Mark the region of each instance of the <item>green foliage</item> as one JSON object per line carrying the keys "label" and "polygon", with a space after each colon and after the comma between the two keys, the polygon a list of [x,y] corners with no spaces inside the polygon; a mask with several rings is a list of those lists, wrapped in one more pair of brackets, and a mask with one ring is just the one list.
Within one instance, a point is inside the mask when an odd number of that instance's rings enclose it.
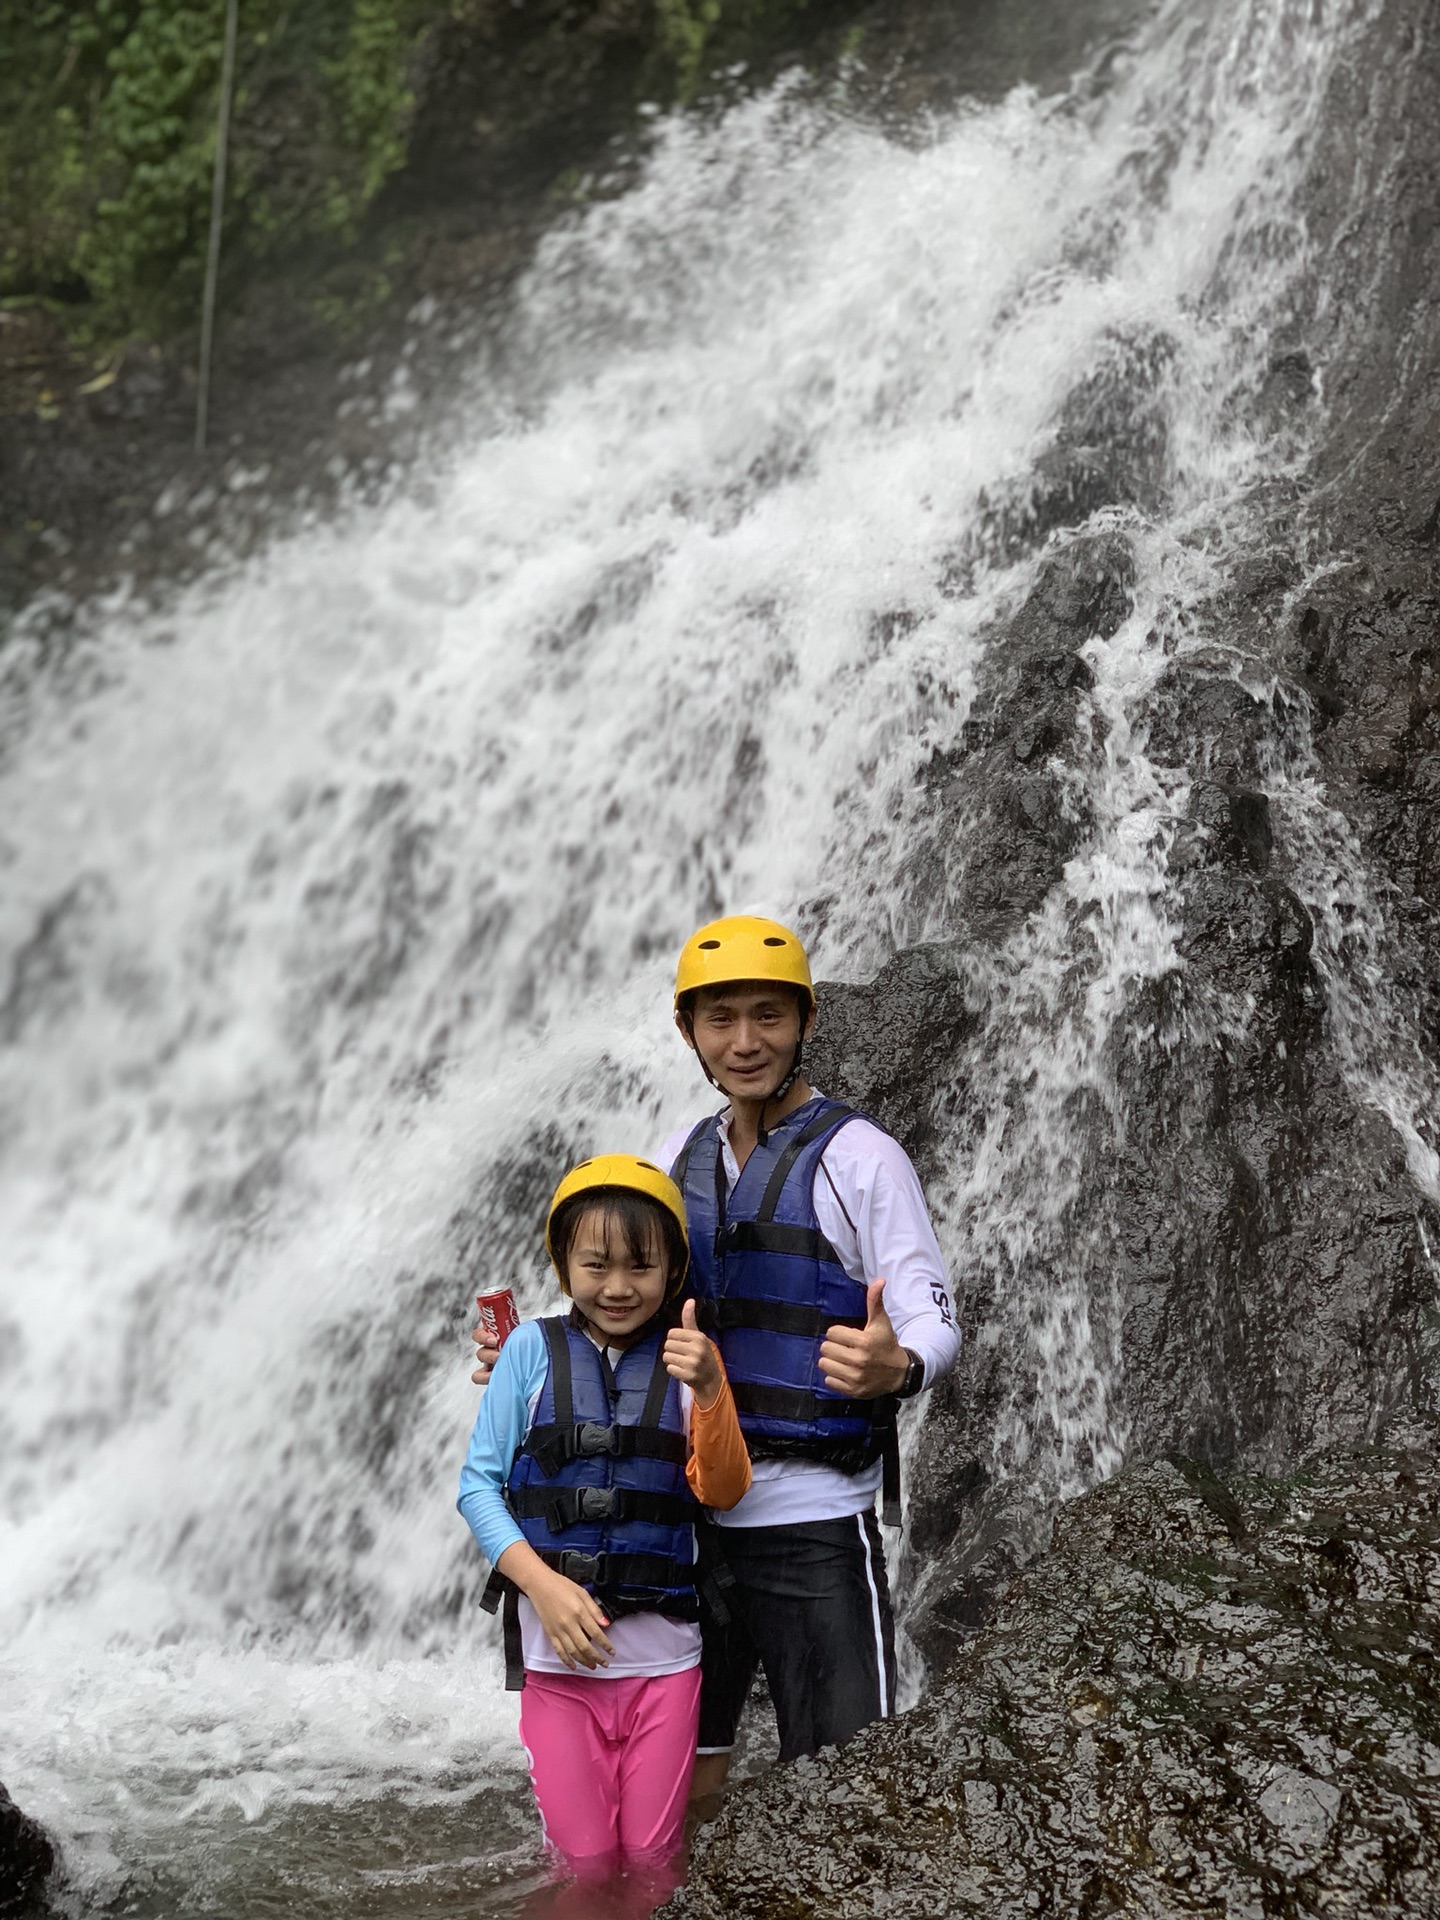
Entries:
{"label": "green foliage", "polygon": [[654,0],[656,52],[669,66],[674,78],[674,95],[681,103],[693,100],[708,75],[735,57],[746,59],[755,48],[773,41],[777,31],[793,29],[796,16],[805,12],[809,0]]}
{"label": "green foliage", "polygon": [[[70,317],[71,330],[105,343],[136,331],[163,337],[195,326],[210,210],[226,0],[0,0],[0,299],[54,300]],[[640,49],[640,97],[693,98],[712,69],[793,22],[808,0],[658,0],[635,9],[607,0],[567,0],[563,7],[510,0],[241,0],[222,271],[233,287],[266,262],[338,262],[386,181],[405,165],[416,109],[417,56],[426,37],[461,22],[471,45],[538,50],[535,60],[506,69],[501,89],[523,73],[542,97],[560,97],[571,76],[589,71],[569,48],[603,40]],[[313,314],[337,316],[344,297],[336,290],[310,300]]]}
{"label": "green foliage", "polygon": [[[87,0],[67,6],[52,0],[0,0],[0,294],[69,297],[97,333],[164,332],[191,323],[196,308],[210,208],[225,0]],[[350,237],[366,207],[405,159],[414,98],[409,76],[419,38],[448,0],[242,0],[226,217],[226,258],[242,267],[318,236]]]}
{"label": "green foliage", "polygon": [[327,62],[324,69],[333,89],[343,150],[358,162],[353,181],[331,180],[329,199],[332,221],[346,229],[406,157],[409,124],[415,101],[409,82],[409,64],[415,33],[414,22],[405,17],[416,9],[397,6],[394,0],[355,0],[346,50],[340,58]]}
{"label": "green foliage", "polygon": [[122,314],[128,305],[139,318],[168,296],[192,304],[197,292],[214,159],[215,119],[212,102],[219,75],[224,11],[211,0],[143,0],[129,31],[108,54],[109,83],[94,119],[99,195],[92,222],[76,246],[74,264],[100,308]]}
{"label": "green foliage", "polygon": [[723,14],[723,0],[656,0],[660,46],[672,61],[676,70],[678,96],[682,101],[691,98],[701,78],[706,47]]}

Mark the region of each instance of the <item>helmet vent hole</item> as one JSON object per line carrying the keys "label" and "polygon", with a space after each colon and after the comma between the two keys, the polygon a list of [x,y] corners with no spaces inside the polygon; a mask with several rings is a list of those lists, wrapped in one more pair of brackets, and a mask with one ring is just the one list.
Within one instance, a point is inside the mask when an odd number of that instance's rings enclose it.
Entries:
{"label": "helmet vent hole", "polygon": [[781,938],[774,936],[765,936],[763,943],[769,947],[780,947],[784,946],[788,943]]}
{"label": "helmet vent hole", "polygon": [[710,939],[699,943],[701,950],[717,950],[720,946],[720,941],[714,939]]}

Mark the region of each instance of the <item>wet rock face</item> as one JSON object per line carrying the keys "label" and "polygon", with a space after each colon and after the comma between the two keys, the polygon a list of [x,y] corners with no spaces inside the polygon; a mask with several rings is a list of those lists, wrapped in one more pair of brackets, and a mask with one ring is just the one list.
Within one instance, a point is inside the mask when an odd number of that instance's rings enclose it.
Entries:
{"label": "wet rock face", "polygon": [[0,1783],[0,1917],[39,1916],[48,1910],[44,1896],[46,1884],[56,1865],[53,1846],[42,1828],[17,1807],[4,1787]]}
{"label": "wet rock face", "polygon": [[[1134,992],[1106,1042],[1116,1125],[1093,1130],[1061,1246],[1036,1257],[1036,1298],[1062,1287],[1087,1246],[1104,1248],[1128,1474],[1060,1513],[1054,1554],[1042,1554],[1054,1510],[1003,1444],[1016,1405],[1038,1430],[1003,1278],[961,1259],[954,1277],[969,1341],[953,1377],[930,1396],[910,1475],[907,1626],[940,1679],[922,1708],[841,1753],[747,1791],[698,1855],[685,1915],[983,1914],[1437,1915],[1434,1468],[1415,1460],[1346,1464],[1337,1447],[1433,1445],[1440,1381],[1434,1266],[1440,1222],[1408,1163],[1400,1113],[1428,1114],[1440,1049],[1440,472],[1435,457],[1437,244],[1434,141],[1395,182],[1394,245],[1372,285],[1339,249],[1324,271],[1351,331],[1276,347],[1256,418],[1300,419],[1327,397],[1305,485],[1268,505],[1200,623],[1208,645],[1180,649],[1131,723],[1176,800],[1163,869],[1179,964]],[[987,537],[1008,557],[1044,548],[1034,590],[994,635],[965,739],[926,770],[928,821],[914,852],[916,898],[945,900],[953,936],[897,958],[869,985],[822,989],[815,1081],[873,1111],[908,1145],[933,1190],[987,1117],[963,1069],[1001,1028],[985,1001],[998,956],[1050,902],[1096,832],[1070,773],[1106,749],[1087,664],[1130,615],[1134,575],[1125,533],[1077,524],[1100,502],[1149,504],[1163,479],[1161,428],[1138,346],[1124,364],[1142,402],[1133,419],[1105,387],[1077,395],[1034,496],[993,505]],[[1432,101],[1440,84],[1440,51],[1427,43],[1405,83]],[[1212,1477],[1286,1472],[1320,1448],[1329,1460],[1307,1484]],[[1145,1465],[1173,1452],[1204,1465]]]}
{"label": "wet rock face", "polygon": [[[1170,667],[1149,704],[1147,754],[1189,784],[1166,859],[1180,965],[1134,992],[1106,1054],[1121,1125],[1091,1129],[1085,1178],[1059,1248],[1056,1276],[1086,1239],[1102,1247],[1124,1373],[1115,1387],[1130,1459],[1178,1451],[1221,1465],[1280,1472],[1314,1448],[1380,1439],[1430,1415],[1433,1364],[1425,1345],[1438,1223],[1411,1180],[1400,1135],[1357,1091],[1315,951],[1316,925],[1304,898],[1304,838],[1268,797],[1276,763],[1314,748],[1341,813],[1356,815],[1376,855],[1440,843],[1415,825],[1417,775],[1359,803],[1305,686],[1245,683],[1229,659],[1200,653]],[[1114,633],[1129,613],[1130,563],[1123,537],[1081,535],[1048,554],[1031,595],[998,637],[963,748],[929,770],[934,829],[914,857],[952,897],[966,937],[898,955],[868,986],[824,987],[812,1061],[816,1084],[869,1110],[898,1135],[931,1180],[984,1119],[962,1063],[986,1035],[985,966],[1063,881],[1065,863],[1092,831],[1064,769],[1105,749],[1081,647]],[[911,1477],[910,1571],[926,1569],[908,1628],[932,1662],[944,1660],[1046,1536],[1050,1509],[998,1455],[996,1435],[1025,1386],[996,1274],[961,1257],[954,1278],[969,1340],[954,1375],[931,1395]],[[1366,663],[1422,751],[1429,723],[1424,659],[1392,635],[1392,664]],[[1284,593],[1270,571],[1215,613],[1260,643]],[[1424,901],[1407,916],[1402,962],[1424,980],[1431,919]],[[1377,892],[1401,863],[1378,859]],[[944,868],[953,846],[965,847],[963,872]]]}
{"label": "wet rock face", "polygon": [[1181,1458],[1129,1471],[1063,1511],[1052,1551],[1030,1569],[920,1709],[816,1760],[777,1770],[742,1789],[697,1846],[687,1889],[664,1911],[680,1920],[870,1920],[870,1916],[1198,1915],[1250,1920],[1354,1912],[1415,1920],[1440,1913],[1440,1477],[1431,1454],[1375,1453],[1323,1455],[1292,1480],[1217,1475]]}
{"label": "wet rock face", "polygon": [[824,987],[820,1026],[806,1048],[812,1077],[831,1096],[854,1099],[907,1145],[912,1154],[921,1154],[932,1136],[913,1093],[934,1079],[937,1062],[952,1056],[976,1030],[976,1018],[948,947],[910,949],[897,956],[870,989]]}
{"label": "wet rock face", "polygon": [[[1276,347],[1255,404],[1257,422],[1308,419],[1311,475],[1258,508],[1251,540],[1226,555],[1227,581],[1197,617],[1206,645],[1181,649],[1129,721],[1175,800],[1164,861],[1165,910],[1176,926],[1176,967],[1133,992],[1105,1047],[1115,1126],[1094,1125],[1062,1243],[1030,1259],[1036,1291],[1062,1286],[1085,1245],[1105,1250],[1085,1279],[1112,1317],[1117,1425],[1130,1461],[1178,1450],[1218,1466],[1281,1473],[1314,1448],[1412,1438],[1432,1429],[1440,1396],[1433,1261],[1440,1222],[1408,1165],[1397,1110],[1429,1111],[1414,1089],[1440,1066],[1440,476],[1435,459],[1439,161],[1427,148],[1396,178],[1395,239],[1381,263],[1351,261],[1325,177],[1312,187],[1316,228],[1333,314]],[[987,997],[1020,930],[1064,895],[1066,867],[1096,843],[1084,775],[1108,750],[1090,664],[1131,615],[1135,567],[1123,525],[1085,520],[1098,504],[1148,510],[1164,485],[1164,339],[1116,340],[1111,362],[1063,408],[1042,486],[992,504],[979,544],[1040,561],[1029,597],[995,629],[964,738],[925,769],[925,818],[910,856],[916,900],[944,902],[949,937],[897,958],[869,985],[825,988],[812,1059],[816,1083],[875,1112],[908,1146],[933,1189],[1000,1113],[970,1082],[975,1050],[1004,1027]],[[954,1278],[969,1342],[954,1376],[931,1395],[913,1468],[910,1572],[926,1574],[909,1626],[932,1662],[947,1658],[1046,1536],[1049,1508],[1031,1499],[996,1436],[1026,1396],[1004,1281],[960,1258]],[[1428,40],[1404,79],[1414,101],[1440,91],[1440,52]],[[1415,1081],[1397,1103],[1376,1090],[1392,1070]],[[1418,16],[1413,0],[1394,0],[1388,32]],[[1364,1031],[1390,1024],[1366,1060]],[[958,591],[974,556],[955,554]]]}

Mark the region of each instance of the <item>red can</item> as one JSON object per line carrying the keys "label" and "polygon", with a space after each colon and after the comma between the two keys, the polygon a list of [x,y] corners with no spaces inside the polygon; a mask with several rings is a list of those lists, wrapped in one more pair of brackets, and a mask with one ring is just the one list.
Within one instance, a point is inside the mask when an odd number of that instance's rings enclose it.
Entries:
{"label": "red can", "polygon": [[477,1296],[477,1306],[481,1339],[480,1344],[500,1348],[519,1323],[513,1291],[507,1288],[502,1290]]}

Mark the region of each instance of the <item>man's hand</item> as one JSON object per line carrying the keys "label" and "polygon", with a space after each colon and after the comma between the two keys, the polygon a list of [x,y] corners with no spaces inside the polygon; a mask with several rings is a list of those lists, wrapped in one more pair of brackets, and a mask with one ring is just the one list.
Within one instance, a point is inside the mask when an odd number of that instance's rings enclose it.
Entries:
{"label": "man's hand", "polygon": [[820,1349],[819,1365],[828,1389],[852,1399],[869,1399],[896,1392],[904,1385],[910,1358],[899,1342],[883,1302],[884,1278],[871,1282],[867,1288],[867,1320],[862,1329],[832,1324]]}
{"label": "man's hand", "polygon": [[478,1324],[471,1332],[471,1338],[475,1341],[478,1364],[471,1377],[474,1383],[483,1386],[488,1385],[491,1374],[499,1356],[500,1348],[487,1344],[488,1336]]}
{"label": "man's hand", "polygon": [[696,1303],[687,1299],[682,1310],[682,1324],[667,1334],[663,1355],[664,1364],[670,1376],[690,1386],[700,1408],[707,1409],[713,1405],[721,1391],[724,1376],[716,1350],[708,1338],[698,1330]]}

